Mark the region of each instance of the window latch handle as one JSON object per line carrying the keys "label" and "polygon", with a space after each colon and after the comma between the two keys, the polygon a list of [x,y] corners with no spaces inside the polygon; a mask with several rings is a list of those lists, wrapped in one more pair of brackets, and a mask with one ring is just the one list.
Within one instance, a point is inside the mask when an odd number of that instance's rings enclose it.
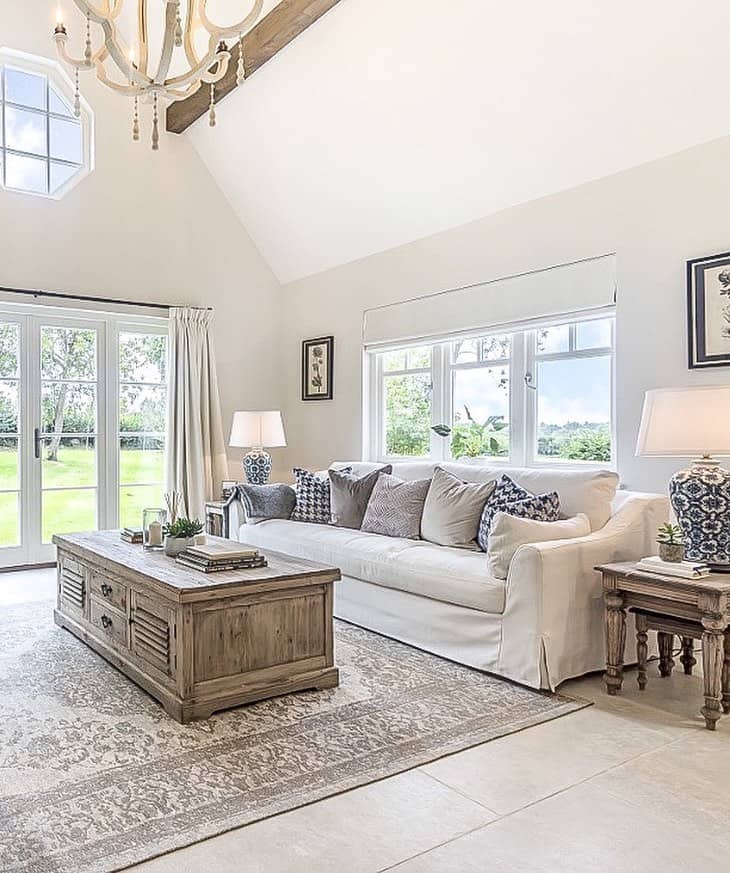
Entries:
{"label": "window latch handle", "polygon": [[524,382],[527,388],[537,391],[537,386],[535,383],[534,378],[532,373],[529,372],[524,375]]}

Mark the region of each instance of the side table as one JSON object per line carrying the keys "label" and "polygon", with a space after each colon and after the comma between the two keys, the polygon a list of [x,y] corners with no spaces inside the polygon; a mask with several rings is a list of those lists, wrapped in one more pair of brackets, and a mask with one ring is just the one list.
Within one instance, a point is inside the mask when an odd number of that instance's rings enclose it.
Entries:
{"label": "side table", "polygon": [[692,639],[702,639],[704,683],[704,705],[701,710],[707,729],[714,730],[722,712],[730,711],[730,574],[713,574],[707,578],[692,580],[638,571],[633,561],[597,566],[603,577],[607,662],[604,680],[609,694],[616,695],[622,688],[627,609],[636,614],[637,639],[638,683],[641,690],[646,687],[647,630],[657,630],[660,655],[660,672],[662,676],[670,675],[673,667],[672,650],[674,635],[682,639],[682,663],[686,672],[690,674],[695,661],[692,654]]}
{"label": "side table", "polygon": [[205,519],[206,533],[213,536],[229,539],[229,518],[228,505],[229,501],[225,500],[218,501],[207,501],[205,504]]}

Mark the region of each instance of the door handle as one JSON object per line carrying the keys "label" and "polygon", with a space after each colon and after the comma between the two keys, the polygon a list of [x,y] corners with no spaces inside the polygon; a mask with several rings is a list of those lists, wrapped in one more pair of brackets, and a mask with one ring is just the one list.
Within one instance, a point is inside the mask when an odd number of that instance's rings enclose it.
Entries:
{"label": "door handle", "polygon": [[41,458],[41,450],[42,444],[41,433],[39,428],[35,428],[34,433],[34,438],[35,456],[36,460]]}

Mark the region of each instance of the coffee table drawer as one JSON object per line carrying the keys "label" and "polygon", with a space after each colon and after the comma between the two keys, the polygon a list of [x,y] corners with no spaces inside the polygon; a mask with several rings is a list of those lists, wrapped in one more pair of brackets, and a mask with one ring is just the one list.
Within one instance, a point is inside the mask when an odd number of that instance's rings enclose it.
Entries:
{"label": "coffee table drawer", "polygon": [[125,585],[102,574],[93,571],[91,576],[90,587],[91,595],[95,597],[100,601],[106,601],[113,607],[125,613],[127,610],[127,600],[128,590]]}
{"label": "coffee table drawer", "polygon": [[109,605],[109,603],[92,596],[90,602],[90,621],[92,625],[100,630],[114,642],[128,648],[128,633],[129,627],[127,615]]}

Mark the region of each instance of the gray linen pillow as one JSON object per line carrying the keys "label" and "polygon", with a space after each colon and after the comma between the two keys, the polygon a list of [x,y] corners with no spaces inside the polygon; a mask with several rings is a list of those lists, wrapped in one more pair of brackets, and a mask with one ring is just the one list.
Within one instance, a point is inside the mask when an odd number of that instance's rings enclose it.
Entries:
{"label": "gray linen pillow", "polygon": [[405,481],[388,474],[381,474],[375,485],[363,519],[361,530],[386,536],[420,540],[420,529],[424,503],[430,486],[431,479]]}
{"label": "gray linen pillow", "polygon": [[352,473],[334,469],[329,469],[331,517],[332,524],[339,527],[355,529],[360,529],[373,489],[382,473],[392,474],[392,466],[387,465],[364,476],[359,477]]}
{"label": "gray linen pillow", "polygon": [[238,485],[238,493],[246,511],[246,522],[252,524],[269,519],[289,519],[296,504],[296,492],[291,486],[282,483],[266,484],[267,485],[243,484]]}
{"label": "gray linen pillow", "polygon": [[475,550],[479,548],[476,542],[480,521],[485,504],[495,488],[495,482],[479,483],[466,483],[444,469],[437,466],[426,498],[421,525],[421,535],[424,539],[441,545]]}

